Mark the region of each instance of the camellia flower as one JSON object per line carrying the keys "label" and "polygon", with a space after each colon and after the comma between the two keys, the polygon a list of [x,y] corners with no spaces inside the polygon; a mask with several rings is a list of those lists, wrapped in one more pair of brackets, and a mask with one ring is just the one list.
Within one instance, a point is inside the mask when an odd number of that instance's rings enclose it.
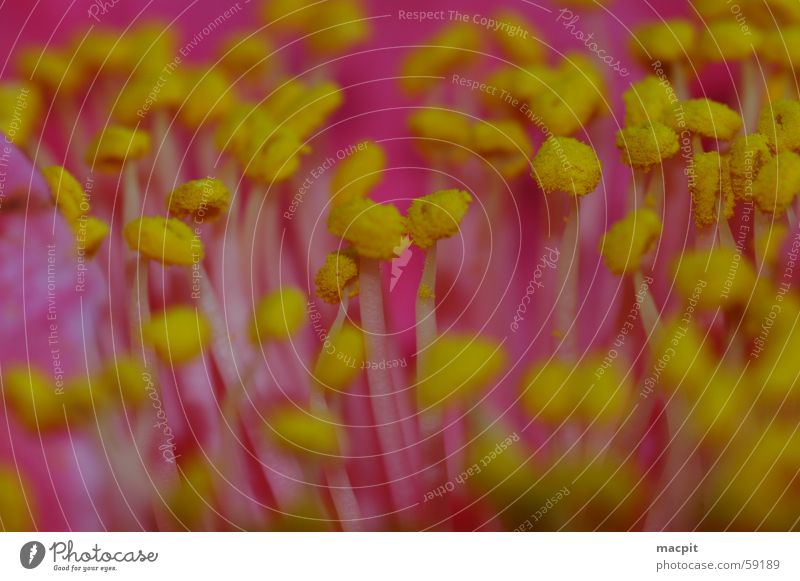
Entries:
{"label": "camellia flower", "polygon": [[719,2],[687,0],[658,13],[648,3],[569,1],[566,7],[468,2],[442,19],[368,0],[268,1],[221,8],[215,3],[148,11],[143,22],[134,3],[109,6],[98,25],[70,12],[58,25],[41,10],[64,11],[55,1],[0,8],[12,63],[0,80],[0,241],[3,251],[0,476],[0,527],[7,530],[791,530],[800,524],[797,331],[800,167],[800,103],[794,81],[800,11],[782,0],[740,1],[736,13]]}

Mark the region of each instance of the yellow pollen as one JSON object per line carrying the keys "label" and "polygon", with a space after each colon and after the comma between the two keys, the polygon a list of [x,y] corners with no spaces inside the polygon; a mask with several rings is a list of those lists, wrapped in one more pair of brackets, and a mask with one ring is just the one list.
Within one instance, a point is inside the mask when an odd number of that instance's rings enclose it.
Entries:
{"label": "yellow pollen", "polygon": [[378,204],[365,198],[356,198],[349,202],[333,207],[328,218],[328,229],[333,234],[351,242],[355,251],[362,257],[385,260],[396,258],[395,249],[401,242],[407,228],[406,220],[393,204]]}
{"label": "yellow pollen", "polygon": [[439,78],[466,65],[475,58],[481,46],[481,39],[477,27],[471,24],[461,23],[453,23],[442,28],[433,39],[421,42],[422,46],[412,49],[401,66],[402,84],[407,91],[412,94],[419,94],[442,82]]}
{"label": "yellow pollen", "polygon": [[211,177],[207,178],[189,181],[176,188],[170,195],[167,201],[168,209],[171,215],[180,218],[193,218],[199,221],[214,221],[227,211],[230,201],[231,193],[222,181]]}
{"label": "yellow pollen", "polygon": [[256,34],[246,36],[232,35],[222,44],[219,65],[227,71],[229,75],[235,78],[241,75],[254,80],[267,74],[270,68],[271,61],[270,56],[275,50],[272,44],[266,37]]}
{"label": "yellow pollen", "polygon": [[505,178],[512,179],[523,173],[531,162],[533,146],[525,130],[519,122],[510,120],[495,120],[479,123],[474,126],[472,141],[474,151],[485,157],[490,164]]}
{"label": "yellow pollen", "polygon": [[327,338],[319,355],[314,371],[314,377],[324,388],[336,391],[342,391],[351,385],[365,367],[365,343],[362,331],[350,324],[344,324],[340,330]]}
{"label": "yellow pollen", "polygon": [[692,198],[695,221],[698,228],[714,224],[718,218],[727,220],[733,216],[734,200],[733,191],[731,187],[729,164],[727,156],[721,156],[717,151],[695,154],[693,167],[695,179],[688,185]]}
{"label": "yellow pollen", "polygon": [[[177,111],[182,104],[186,93],[184,85],[184,79],[180,74],[162,78],[159,73],[154,76],[137,77],[128,82],[120,91],[112,110],[112,117],[123,124],[134,125],[141,120],[140,113],[146,116],[149,111]],[[155,86],[159,86],[158,98],[154,100],[150,95]],[[150,106],[146,111],[142,105],[146,103]]]}
{"label": "yellow pollen", "polygon": [[786,151],[800,149],[800,102],[792,100],[778,100],[765,104],[759,116],[758,125],[758,131],[768,139],[773,151],[780,153]]}
{"label": "yellow pollen", "polygon": [[3,376],[3,390],[7,406],[28,429],[34,432],[60,427],[65,424],[64,409],[63,384],[58,386],[42,372],[37,369],[23,365],[12,365],[5,368]]}
{"label": "yellow pollen", "polygon": [[295,33],[302,32],[314,32],[312,26],[314,22],[313,18],[316,14],[312,5],[315,4],[315,0],[271,0],[268,2],[264,2],[262,6],[262,16],[264,23],[271,27],[275,27],[284,31],[290,31]]}
{"label": "yellow pollen", "polygon": [[0,528],[5,532],[29,532],[37,529],[31,514],[34,507],[34,499],[29,487],[17,469],[10,465],[0,464],[0,489],[3,493],[0,497]]}
{"label": "yellow pollen", "polygon": [[85,72],[78,63],[62,53],[51,48],[42,50],[38,49],[26,49],[19,53],[18,66],[21,77],[28,80],[38,86],[43,92],[68,97],[72,96],[84,82]]}
{"label": "yellow pollen", "polygon": [[73,228],[76,238],[76,244],[78,252],[83,251],[88,258],[95,256],[110,230],[109,224],[100,219],[89,216],[79,221]]}
{"label": "yellow pollen", "polygon": [[474,400],[481,388],[490,388],[490,382],[505,369],[508,359],[507,354],[503,346],[495,340],[480,336],[470,335],[449,334],[440,336],[422,355],[422,364],[417,387],[417,400],[422,408],[437,407],[456,402],[468,402]]}
{"label": "yellow pollen", "polygon": [[282,129],[292,132],[303,142],[323,127],[332,114],[341,106],[344,100],[344,93],[340,86],[333,82],[325,82],[311,87],[305,88],[298,98],[283,106],[267,103],[268,111],[279,119],[285,119]]}
{"label": "yellow pollen", "polygon": [[759,233],[754,242],[757,256],[761,257],[764,263],[769,265],[773,265],[777,259],[788,234],[788,228],[783,224],[773,222],[763,231]]}
{"label": "yellow pollen", "polygon": [[800,61],[800,26],[795,25],[791,26],[786,26],[782,25],[765,33],[761,44],[759,48],[759,55],[767,62],[788,69],[794,69]]}
{"label": "yellow pollen", "polygon": [[419,288],[418,293],[418,298],[425,301],[435,298],[435,294],[433,289],[428,284],[422,283]]}
{"label": "yellow pollen", "polygon": [[677,259],[675,265],[675,283],[678,291],[685,299],[695,301],[701,308],[712,309],[746,303],[755,285],[756,277],[754,270],[747,260],[732,248],[718,247],[713,249],[687,252]]}
{"label": "yellow pollen", "polygon": [[622,152],[622,161],[628,165],[646,170],[666,159],[673,157],[679,151],[679,143],[677,134],[669,128],[657,121],[650,124],[628,127],[619,131],[616,140],[617,146]]}
{"label": "yellow pollen", "polygon": [[250,332],[252,341],[260,343],[271,340],[280,341],[285,340],[295,335],[307,321],[307,297],[299,288],[284,286],[265,295],[256,306]]}
{"label": "yellow pollen", "polygon": [[630,387],[623,374],[619,363],[604,364],[603,358],[597,355],[593,355],[588,357],[578,365],[576,372],[577,383],[580,390],[577,411],[585,423],[607,424],[624,420],[632,405]]}
{"label": "yellow pollen", "polygon": [[749,28],[749,34],[744,34],[740,23],[733,20],[711,22],[702,32],[697,46],[696,53],[700,58],[710,62],[742,60],[752,58],[761,41],[761,34],[754,28]]}
{"label": "yellow pollen", "polygon": [[564,136],[571,135],[585,127],[595,115],[603,104],[605,86],[602,75],[596,65],[580,54],[568,54],[557,71],[555,77],[551,78],[544,89],[537,92],[530,100],[530,111],[540,117],[544,126],[555,136]]}
{"label": "yellow pollen", "polygon": [[42,96],[34,85],[24,82],[2,82],[0,86],[0,129],[11,142],[19,146],[23,146],[29,143],[42,118]]}
{"label": "yellow pollen", "polygon": [[593,149],[587,145],[573,138],[565,137],[550,137],[542,146],[532,162],[533,175],[541,188],[545,193],[561,192],[577,196],[583,196],[593,191],[597,186],[601,177],[601,170],[600,163]]}
{"label": "yellow pollen", "polygon": [[184,73],[182,81],[184,92],[184,96],[178,111],[179,119],[191,129],[196,129],[205,124],[212,124],[224,118],[234,106],[235,100],[231,81],[217,68],[205,70],[195,70]]}
{"label": "yellow pollen", "polygon": [[634,31],[631,46],[632,52],[641,60],[649,63],[655,60],[659,60],[669,64],[688,59],[686,58],[693,53],[696,40],[696,30],[691,22],[683,19],[675,19],[664,22],[639,26]]}
{"label": "yellow pollen", "polygon": [[439,191],[414,200],[408,211],[408,230],[415,244],[421,248],[429,248],[434,245],[436,241],[456,235],[472,201],[472,197],[464,191],[453,189]]}
{"label": "yellow pollen", "polygon": [[41,172],[48,184],[53,200],[68,223],[75,225],[82,216],[87,215],[90,209],[88,198],[82,186],[65,168],[58,166],[51,166],[42,169]]}
{"label": "yellow pollen", "polygon": [[143,257],[158,261],[166,265],[190,266],[203,260],[204,254],[204,248],[202,242],[189,226],[177,219],[158,216],[145,216],[127,224],[122,232],[130,249],[138,251]]}
{"label": "yellow pollen", "polygon": [[325,54],[340,54],[351,50],[356,46],[366,41],[371,33],[370,21],[361,2],[357,0],[330,0],[315,7],[315,28],[312,35],[308,38],[309,46],[318,53]]}
{"label": "yellow pollen", "polygon": [[[742,119],[739,114],[724,104],[706,99],[691,99],[679,103],[682,109],[685,128],[692,132],[705,137],[721,140],[728,140],[733,139],[742,127]],[[680,116],[676,116],[671,121],[671,126],[676,132],[683,129],[679,123]]]}
{"label": "yellow pollen", "polygon": [[624,218],[614,224],[605,234],[601,240],[599,248],[606,265],[611,272],[618,275],[633,273],[640,269],[643,258],[652,248],[662,233],[662,225],[658,214],[648,209],[640,209],[631,212]]}
{"label": "yellow pollen", "polygon": [[[356,260],[347,254],[335,252],[327,255],[324,265],[320,268],[315,277],[316,295],[329,304],[339,304],[346,291],[350,297],[355,296],[358,292],[358,266]],[[349,286],[349,290],[344,290]]]}
{"label": "yellow pollen", "polygon": [[143,325],[142,331],[144,339],[151,345],[159,357],[164,361],[174,365],[186,363],[200,355],[211,337],[211,328],[205,316],[194,308],[178,306],[171,307],[156,315]]}
{"label": "yellow pollen", "polygon": [[470,118],[458,112],[442,109],[422,109],[413,112],[409,117],[408,122],[411,134],[420,138],[417,145],[421,153],[432,160],[439,162],[448,161],[458,161],[465,158],[472,144],[471,140],[472,132]]}
{"label": "yellow pollen", "polygon": [[753,185],[753,195],[758,208],[765,213],[777,215],[782,214],[792,203],[796,196],[800,191],[800,155],[790,151],[783,151],[765,163],[759,172]]}
{"label": "yellow pollen", "polygon": [[[510,61],[520,66],[530,65],[544,62],[546,58],[545,45],[535,39],[531,25],[521,14],[513,10],[505,9],[495,13],[494,20],[507,26],[496,31],[495,38],[503,51]],[[516,30],[526,31],[529,34],[508,34],[506,30]]]}
{"label": "yellow pollen", "polygon": [[623,95],[625,107],[625,126],[632,126],[646,124],[652,124],[656,122],[665,123],[672,113],[674,105],[671,100],[671,94],[666,85],[657,77],[651,75],[634,84]]}
{"label": "yellow pollen", "polygon": [[264,434],[280,446],[289,451],[309,457],[315,460],[326,460],[322,457],[338,456],[341,450],[340,445],[341,436],[337,418],[330,413],[317,410],[309,412],[293,407],[286,407],[272,412],[266,420],[264,427]]}
{"label": "yellow pollen", "polygon": [[764,166],[773,156],[768,139],[760,133],[738,136],[732,143],[730,150],[729,161],[732,187],[735,199],[744,200],[752,197],[755,178]]}
{"label": "yellow pollen", "polygon": [[[653,353],[656,360],[667,361],[661,370],[664,380],[658,383],[664,385],[666,393],[671,396],[677,387],[690,393],[695,393],[706,385],[708,378],[714,375],[717,362],[709,347],[711,342],[700,333],[695,323],[687,323],[678,317],[660,324],[653,338]],[[717,296],[710,298],[709,302],[715,299],[717,307],[721,299]],[[697,280],[688,282],[693,288],[697,284]],[[712,292],[709,288],[704,292]],[[648,372],[652,373],[652,366]]]}
{"label": "yellow pollen", "polygon": [[97,136],[89,148],[85,160],[88,165],[102,171],[114,172],[120,170],[126,162],[139,159],[147,155],[150,151],[150,135],[143,131],[114,125],[108,125]]}
{"label": "yellow pollen", "polygon": [[148,384],[143,380],[146,370],[132,357],[120,356],[105,366],[101,374],[102,381],[106,384],[106,389],[112,399],[120,400],[126,405],[137,407],[144,403],[148,396]]}
{"label": "yellow pollen", "polygon": [[[249,149],[239,157],[239,161],[244,167],[244,172],[247,177],[270,184],[286,181],[296,173],[300,166],[301,156],[311,152],[311,148],[303,144],[293,132],[285,130],[281,130],[266,140],[267,134],[263,134],[259,136],[251,135]],[[257,140],[257,144],[252,142]]]}
{"label": "yellow pollen", "polygon": [[532,417],[539,418],[545,422],[559,424],[576,411],[577,403],[580,397],[576,397],[578,391],[576,374],[573,367],[560,360],[555,359],[534,364],[524,373],[521,386],[522,394],[521,402],[524,410]]}
{"label": "yellow pollen", "polygon": [[387,161],[385,152],[381,146],[373,142],[366,141],[349,156],[339,163],[333,175],[330,186],[333,205],[345,203],[353,199],[366,197],[377,185],[383,177],[382,173],[386,166]]}

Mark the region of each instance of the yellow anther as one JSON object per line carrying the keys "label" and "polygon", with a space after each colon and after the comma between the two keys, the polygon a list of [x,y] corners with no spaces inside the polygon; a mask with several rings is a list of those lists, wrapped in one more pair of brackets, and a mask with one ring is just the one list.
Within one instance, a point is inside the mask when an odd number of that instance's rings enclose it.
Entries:
{"label": "yellow anther", "polygon": [[305,90],[300,99],[293,101],[290,107],[282,107],[268,108],[267,111],[280,119],[286,119],[281,128],[293,132],[299,139],[304,141],[323,127],[329,118],[342,104],[344,100],[344,95],[340,86],[332,82],[324,82]]}
{"label": "yellow anther", "polygon": [[266,25],[282,30],[289,31],[296,33],[301,32],[313,32],[310,28],[314,23],[314,17],[316,13],[312,5],[316,3],[315,0],[270,0],[263,3],[262,13],[262,17]]}
{"label": "yellow anther", "polygon": [[153,20],[143,22],[134,28],[126,39],[136,52],[134,59],[135,70],[133,71],[135,75],[153,76],[157,77],[169,63],[173,62],[178,51],[179,32],[168,22],[161,22]]}
{"label": "yellow anther", "polygon": [[[796,302],[787,304],[791,308],[785,309],[778,303],[780,310],[775,307],[775,291],[773,290],[768,304],[770,308],[754,323],[758,333],[754,348],[758,350],[758,356],[748,370],[752,373],[746,385],[760,385],[763,390],[762,395],[773,401],[783,405],[784,397],[796,403],[799,395],[794,392],[800,365],[797,355],[800,345],[800,333],[794,323],[799,313]],[[775,326],[771,328],[770,334],[763,340],[760,335],[768,321],[775,321]],[[749,383],[755,380],[759,383]]]}
{"label": "yellow anther", "polygon": [[315,28],[308,40],[310,47],[318,53],[329,54],[339,54],[348,51],[367,40],[371,33],[370,21],[361,1],[355,0],[330,0],[315,7]]}
{"label": "yellow anther", "polygon": [[346,293],[351,297],[358,293],[358,276],[359,272],[356,260],[347,254],[335,252],[327,255],[324,265],[320,268],[315,277],[316,295],[329,304],[338,304]]}
{"label": "yellow anther", "polygon": [[731,14],[729,6],[716,0],[692,0],[691,5],[698,13],[704,22],[709,22],[725,18],[729,18]]}
{"label": "yellow anther", "polygon": [[3,493],[0,497],[0,530],[7,532],[29,532],[37,529],[31,513],[35,505],[33,496],[24,479],[17,469],[10,465],[2,464],[0,468],[0,489]]}
{"label": "yellow anther", "polygon": [[422,248],[428,248],[434,245],[436,241],[456,235],[472,201],[472,197],[467,192],[452,189],[439,191],[414,200],[408,211],[408,230],[415,244]]}
{"label": "yellow anther", "polygon": [[239,157],[239,161],[244,167],[244,173],[247,177],[270,184],[285,181],[295,174],[300,166],[301,156],[311,152],[311,148],[303,143],[293,132],[282,130],[268,137],[268,134],[257,135],[251,135],[250,140],[253,147]]}
{"label": "yellow anther", "polygon": [[465,158],[471,145],[471,139],[472,131],[469,117],[455,111],[440,109],[422,109],[414,112],[409,116],[408,123],[412,135],[420,138],[417,145],[421,153],[435,162],[458,161]]}
{"label": "yellow anther", "polygon": [[692,198],[696,226],[700,228],[714,224],[719,219],[727,220],[732,217],[734,206],[734,197],[731,185],[729,163],[728,158],[715,151],[700,153],[694,156],[693,173],[694,180],[690,181],[689,188]]}
{"label": "yellow anther", "polygon": [[186,218],[191,217],[198,221],[213,221],[217,219],[228,210],[231,194],[223,182],[214,178],[208,177],[201,179],[189,181],[176,188],[170,195],[167,201],[167,206],[170,214],[179,218]]}
{"label": "yellow anther", "polygon": [[18,61],[18,66],[20,74],[24,79],[29,80],[47,93],[63,95],[69,98],[83,84],[85,73],[79,64],[69,57],[51,48],[42,50],[36,49],[28,49],[21,52]]}
{"label": "yellow anther", "polygon": [[759,133],[737,137],[732,143],[729,156],[729,162],[731,178],[731,184],[735,199],[748,199],[752,198],[755,179],[762,168],[773,156],[767,137]]}
{"label": "yellow anther", "polygon": [[63,400],[69,426],[73,427],[79,424],[93,423],[108,407],[109,402],[109,395],[103,388],[102,380],[92,377],[80,376],[69,380],[64,387]]}
{"label": "yellow anther", "polygon": [[126,405],[136,407],[145,402],[152,391],[155,387],[145,369],[137,360],[131,357],[121,356],[105,366],[101,374],[102,380],[109,398],[117,401],[121,400]]}
{"label": "yellow anther", "polygon": [[267,132],[262,138],[274,131],[277,125],[266,114],[263,110],[251,103],[240,102],[235,104],[224,118],[218,124],[214,134],[214,141],[217,148],[224,152],[230,152],[239,159],[244,158],[247,152],[248,143],[251,137],[251,130],[253,126],[258,127],[260,131],[266,128]]}
{"label": "yellow anther", "polygon": [[218,121],[226,116],[234,106],[235,98],[231,81],[218,69],[190,71],[184,75],[182,81],[184,92],[184,97],[177,114],[182,122],[190,128],[195,129],[204,124],[210,124]]}
{"label": "yellow anther", "polygon": [[608,269],[613,273],[619,275],[632,273],[639,270],[644,256],[649,253],[660,236],[662,231],[662,224],[658,214],[648,209],[641,209],[630,212],[625,218],[615,223],[605,234],[601,240],[599,248]]}
{"label": "yellow anther", "polygon": [[328,229],[333,234],[351,242],[355,251],[361,256],[367,258],[390,260],[396,257],[395,248],[400,244],[407,229],[406,220],[393,204],[379,204],[363,198],[356,198],[349,202],[332,208],[328,220]]}
{"label": "yellow anther", "polygon": [[[564,75],[564,71],[550,68],[544,65],[533,65],[521,70],[515,68],[509,69],[504,80],[491,79],[490,84],[506,90],[511,95],[518,97],[521,102],[531,102],[533,98],[542,93],[550,90],[559,80]],[[499,98],[495,95],[491,97],[495,101]]]}
{"label": "yellow anther", "polygon": [[102,171],[119,171],[125,163],[139,159],[147,155],[150,151],[150,135],[142,130],[128,128],[109,124],[96,137],[86,153],[86,162],[89,166]]}
{"label": "yellow anther", "polygon": [[650,62],[657,60],[672,63],[688,59],[694,49],[696,38],[696,31],[691,21],[680,19],[666,21],[640,26],[635,29],[631,43],[631,48],[634,54],[642,61]]}
{"label": "yellow anther", "polygon": [[161,359],[172,364],[181,364],[190,361],[202,353],[204,347],[211,338],[211,327],[205,316],[194,308],[178,306],[171,307],[156,315],[143,325],[142,332],[144,339],[150,344]]}
{"label": "yellow anther", "polygon": [[309,412],[293,407],[288,407],[272,412],[265,422],[264,433],[278,445],[292,452],[311,457],[316,460],[324,460],[326,456],[339,456],[341,449],[340,444],[341,436],[337,418],[330,413],[317,410]]}
{"label": "yellow anther", "polygon": [[42,169],[41,173],[47,182],[53,199],[64,218],[72,225],[76,225],[79,219],[90,211],[89,200],[82,186],[65,168],[58,166],[51,166]]}
{"label": "yellow anther", "polygon": [[478,29],[473,24],[459,23],[453,23],[442,28],[435,37],[426,42],[420,43],[425,45],[411,50],[401,67],[402,83],[404,87],[409,93],[418,94],[441,82],[440,77],[445,76],[449,73],[462,67],[474,58],[481,45]]}
{"label": "yellow anther", "polygon": [[176,111],[182,104],[186,93],[183,76],[176,74],[168,76],[156,74],[145,76],[139,76],[132,79],[124,85],[113,104],[112,117],[121,123],[129,125],[133,125],[145,118],[150,111],[161,111],[165,110]]}
{"label": "yellow anther", "polygon": [[570,135],[585,127],[598,111],[603,102],[605,89],[602,75],[596,65],[581,55],[569,54],[559,68],[555,77],[550,81],[545,89],[537,92],[530,100],[530,111],[541,118],[543,124],[553,135],[562,136]]}
{"label": "yellow anther", "polygon": [[700,438],[707,438],[713,443],[718,445],[727,444],[742,426],[742,418],[747,416],[750,405],[745,402],[741,383],[737,386],[739,375],[738,370],[735,375],[721,368],[708,378],[701,392],[693,394],[691,413],[688,418]]}
{"label": "yellow anther", "polygon": [[792,100],[778,100],[780,101],[769,102],[764,106],[759,116],[758,125],[758,131],[768,139],[773,151],[779,152],[800,149],[800,102]]}
{"label": "yellow anther", "polygon": [[750,34],[744,34],[740,23],[733,20],[711,22],[703,31],[697,45],[696,53],[701,58],[710,62],[742,60],[752,58],[761,42],[761,35],[756,29],[749,29]]}
{"label": "yellow anther", "polygon": [[625,128],[617,132],[616,141],[617,146],[622,152],[622,161],[628,165],[646,170],[666,159],[673,157],[679,150],[678,136],[673,130],[658,122],[654,122]]}
{"label": "yellow anther", "polygon": [[790,69],[796,68],[800,62],[800,26],[782,26],[774,28],[765,33],[759,52],[765,61],[777,65]]}
{"label": "yellow anther", "polygon": [[496,22],[501,23],[495,33],[495,37],[507,57],[516,65],[523,66],[544,62],[546,57],[545,45],[539,41],[531,34],[532,30],[531,24],[518,12],[506,9],[498,12],[494,17]]}
{"label": "yellow anther", "polygon": [[270,340],[282,341],[295,335],[307,321],[307,296],[298,287],[284,286],[265,295],[256,306],[250,332],[252,340],[256,342],[264,342]]}
{"label": "yellow anther", "polygon": [[3,82],[0,86],[0,129],[11,142],[17,145],[26,145],[39,125],[42,115],[42,98],[37,88],[32,84],[21,82]]}
{"label": "yellow anther", "polygon": [[546,422],[559,424],[575,413],[580,398],[578,394],[579,390],[576,384],[578,379],[573,367],[560,360],[550,360],[537,363],[531,366],[525,373],[522,380],[522,405],[527,413]]}
{"label": "yellow anther", "polygon": [[123,234],[130,249],[138,251],[143,257],[158,261],[166,265],[190,266],[201,261],[204,256],[204,248],[202,242],[189,226],[177,219],[158,216],[146,216],[129,223],[124,227]]}
{"label": "yellow anther", "polygon": [[601,170],[600,163],[593,149],[589,146],[573,138],[565,137],[550,137],[544,143],[535,157],[532,164],[534,178],[545,193],[562,192],[577,196],[583,196],[593,191],[597,186],[601,177]]}
{"label": "yellow anther", "polygon": [[765,230],[759,233],[755,239],[754,244],[757,256],[759,256],[764,264],[773,265],[778,257],[781,249],[786,240],[788,233],[787,227],[783,224],[772,221]]}
{"label": "yellow anther", "polygon": [[3,390],[7,406],[27,428],[33,431],[42,430],[63,426],[65,422],[63,407],[64,403],[63,392],[64,385],[62,379],[57,378],[57,382],[37,369],[23,365],[14,365],[6,367],[3,377]]}
{"label": "yellow anther", "polygon": [[117,32],[110,29],[94,28],[85,37],[81,34],[75,40],[73,53],[75,61],[88,73],[95,74],[99,72],[105,74],[128,75],[133,69],[140,57],[140,48],[133,45],[129,36],[122,36]]}
{"label": "yellow anther", "polygon": [[222,44],[219,65],[227,71],[234,78],[242,75],[248,78],[259,79],[266,75],[270,68],[270,56],[275,50],[272,44],[264,35],[252,34],[248,36],[232,35]]}
{"label": "yellow anther", "polygon": [[738,305],[746,303],[756,282],[756,276],[753,268],[734,248],[718,247],[713,249],[687,252],[677,259],[675,265],[675,284],[681,295],[691,304],[695,303],[702,308],[713,309],[730,305]]}
{"label": "yellow anther", "polygon": [[676,99],[668,84],[657,77],[651,75],[632,85],[623,95],[625,107],[625,126],[631,126],[656,123],[654,122],[664,123],[671,117]]}
{"label": "yellow anther", "polygon": [[721,140],[729,140],[736,136],[742,126],[742,119],[739,114],[725,105],[708,99],[692,99],[681,102],[675,116],[671,121],[671,125],[674,130],[679,131],[685,128],[692,132],[705,137]]}
{"label": "yellow anther", "polygon": [[783,151],[765,163],[758,174],[753,185],[753,196],[758,207],[762,212],[777,215],[782,214],[792,203],[796,196],[800,191],[800,155],[789,151]]}
{"label": "yellow anther", "polygon": [[333,175],[330,186],[332,199],[332,204],[336,205],[344,203],[356,198],[366,197],[376,186],[383,177],[382,173],[386,166],[387,161],[385,152],[381,146],[373,142],[365,141],[358,146],[354,152],[339,163]]}
{"label": "yellow anther", "polygon": [[218,468],[212,468],[206,460],[199,454],[194,454],[187,458],[181,457],[178,462],[180,479],[174,483],[174,488],[170,493],[167,500],[169,508],[180,527],[184,527],[190,530],[202,530],[205,524],[204,520],[210,512],[215,500],[215,494],[214,479]]}
{"label": "yellow anther", "polygon": [[350,324],[345,324],[340,330],[327,338],[319,355],[314,370],[314,377],[323,387],[336,391],[342,391],[351,385],[365,367],[365,343],[362,331]]}
{"label": "yellow anther", "polygon": [[576,371],[576,377],[580,391],[579,395],[578,412],[585,422],[602,424],[623,421],[630,410],[631,402],[630,386],[625,379],[618,363],[606,364],[600,356],[593,355],[581,362]]}
{"label": "yellow anther", "polygon": [[[654,362],[648,367],[642,389],[648,394],[657,389],[671,396],[677,388],[692,394],[701,391],[710,376],[714,374],[717,362],[710,348],[710,340],[702,335],[694,323],[688,323],[680,318],[666,321],[659,326],[653,338],[653,354]],[[698,281],[689,281],[693,290]],[[717,305],[720,299],[717,295]]]}
{"label": "yellow anther", "polygon": [[523,173],[530,164],[533,146],[527,134],[521,124],[515,120],[501,120],[487,121],[475,125],[472,140],[474,150],[480,155],[484,156],[491,165],[505,178],[512,179]]}
{"label": "yellow anther", "polygon": [[417,388],[417,398],[420,405],[425,408],[473,400],[478,394],[478,389],[491,387],[490,382],[498,376],[506,367],[508,358],[503,346],[495,340],[480,336],[451,334],[440,336],[424,353],[418,354],[421,358],[421,367]]}
{"label": "yellow anther", "polygon": [[83,253],[90,258],[95,255],[108,235],[110,228],[108,223],[100,219],[90,216],[81,219],[73,226],[76,242],[76,248],[78,253]]}
{"label": "yellow anther", "polygon": [[422,283],[419,287],[418,293],[417,295],[419,299],[424,300],[429,300],[434,298],[435,296],[434,290],[428,284]]}

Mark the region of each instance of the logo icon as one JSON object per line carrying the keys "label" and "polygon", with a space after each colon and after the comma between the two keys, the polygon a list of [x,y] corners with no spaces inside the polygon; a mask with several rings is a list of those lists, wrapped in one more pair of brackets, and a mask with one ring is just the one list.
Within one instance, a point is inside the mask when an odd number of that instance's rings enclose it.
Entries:
{"label": "logo icon", "polygon": [[391,263],[391,269],[390,292],[392,292],[403,273],[404,269],[412,258],[412,252],[410,248],[412,241],[408,236],[404,236],[400,241],[398,245],[393,248],[393,252],[396,258],[393,259]]}
{"label": "logo icon", "polygon": [[27,569],[33,569],[40,565],[45,556],[45,546],[41,543],[34,540],[23,545],[20,551],[20,561],[23,567]]}

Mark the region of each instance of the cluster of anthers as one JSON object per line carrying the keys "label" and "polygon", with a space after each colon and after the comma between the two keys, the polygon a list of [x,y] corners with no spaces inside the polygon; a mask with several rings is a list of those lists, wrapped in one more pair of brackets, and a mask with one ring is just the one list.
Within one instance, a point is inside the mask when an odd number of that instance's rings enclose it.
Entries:
{"label": "cluster of anthers", "polygon": [[[404,91],[405,138],[361,140],[325,172],[314,172],[335,148],[335,127],[352,88],[338,85],[336,72],[379,25],[356,0],[309,3],[268,0],[261,11],[267,27],[228,38],[209,61],[181,60],[181,36],[165,22],[136,25],[124,33],[95,27],[62,46],[20,52],[17,79],[0,83],[1,130],[32,162],[23,215],[6,199],[3,220],[46,211],[59,247],[58,301],[81,313],[80,333],[54,379],[52,351],[27,327],[28,357],[2,358],[2,391],[14,454],[0,457],[0,523],[11,531],[78,523],[115,529],[525,529],[796,528],[800,513],[798,486],[797,382],[800,303],[792,286],[800,234],[795,235],[800,187],[800,106],[792,72],[800,57],[800,3],[738,0],[749,27],[724,2],[693,0],[693,19],[661,21],[634,29],[629,54],[641,63],[639,79],[625,85],[592,54],[568,52],[555,59],[526,16],[506,9],[494,17],[509,26],[493,32],[471,22],[445,23],[433,37],[405,50],[394,83]],[[392,177],[400,151],[426,162],[425,195],[386,199],[379,189],[409,190]],[[49,468],[75,456],[70,485],[86,490],[97,521],[67,506]],[[708,75],[738,87],[727,104],[708,97]],[[492,91],[470,91],[449,79],[469,73]],[[398,328],[405,308],[413,311],[410,337]],[[50,466],[26,471],[23,450]],[[52,203],[34,206],[38,179]],[[69,253],[63,250],[61,225],[69,226]],[[30,321],[50,321],[45,303]],[[396,283],[413,293],[387,295]],[[512,25],[533,34],[509,35]]]}

